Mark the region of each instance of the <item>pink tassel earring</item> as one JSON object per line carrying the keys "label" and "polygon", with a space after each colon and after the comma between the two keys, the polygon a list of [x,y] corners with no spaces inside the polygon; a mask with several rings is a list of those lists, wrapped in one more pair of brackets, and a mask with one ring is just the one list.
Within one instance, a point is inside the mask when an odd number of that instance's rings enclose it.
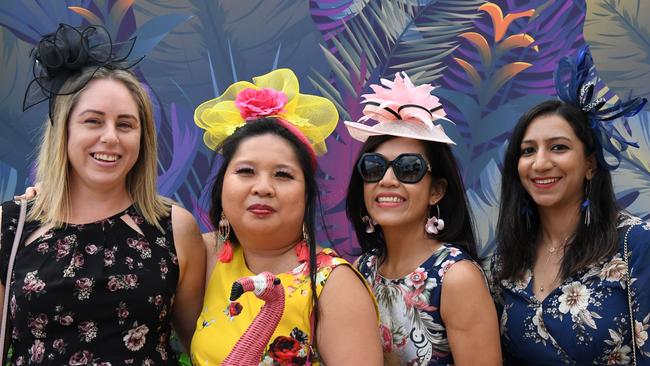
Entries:
{"label": "pink tassel earring", "polygon": [[309,249],[307,244],[308,240],[308,236],[305,225],[303,223],[302,233],[303,231],[303,239],[296,245],[294,249],[297,257],[300,262],[307,262],[309,259]]}
{"label": "pink tassel earring", "polygon": [[436,207],[438,216],[433,216],[427,220],[426,224],[425,225],[425,229],[427,233],[432,235],[436,235],[444,229],[445,225],[444,221],[440,218],[440,212],[439,207],[436,203]]}
{"label": "pink tassel earring", "polygon": [[233,256],[233,250],[232,245],[229,239],[230,231],[230,224],[222,210],[220,221],[219,222],[217,235],[218,245],[221,245],[221,250],[218,255],[218,260],[223,263],[227,263],[231,261]]}

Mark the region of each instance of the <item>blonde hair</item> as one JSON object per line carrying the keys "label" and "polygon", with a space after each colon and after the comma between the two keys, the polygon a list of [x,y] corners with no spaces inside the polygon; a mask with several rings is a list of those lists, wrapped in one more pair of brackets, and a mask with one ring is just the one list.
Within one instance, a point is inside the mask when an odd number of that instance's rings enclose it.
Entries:
{"label": "blonde hair", "polygon": [[[71,203],[69,180],[70,166],[67,152],[68,134],[68,120],[86,86],[73,94],[57,96],[52,102],[54,104],[52,124],[49,119],[45,126],[36,165],[36,180],[42,183],[43,189],[36,197],[28,215],[28,220],[37,220],[44,224],[50,224],[56,227],[63,225],[69,219]],[[169,214],[171,201],[157,194],[156,188],[157,172],[157,143],[151,101],[147,92],[134,75],[129,71],[100,68],[96,71],[91,69],[83,71],[81,76],[67,81],[65,87],[71,90],[78,89],[85,80],[106,79],[120,82],[130,91],[131,95],[138,106],[141,125],[140,151],[136,162],[126,177],[126,189],[134,203],[135,209],[150,223],[161,229],[160,219]]]}

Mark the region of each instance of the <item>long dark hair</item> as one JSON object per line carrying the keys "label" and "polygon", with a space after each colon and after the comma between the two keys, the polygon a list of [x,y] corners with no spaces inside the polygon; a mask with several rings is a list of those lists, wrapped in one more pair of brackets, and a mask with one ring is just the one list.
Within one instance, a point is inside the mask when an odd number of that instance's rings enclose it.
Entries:
{"label": "long dark hair", "polygon": [[[447,189],[442,199],[438,203],[441,215],[445,221],[445,229],[436,235],[428,235],[433,239],[454,244],[465,250],[472,258],[478,261],[478,256],[469,204],[465,192],[465,188],[460,175],[457,163],[448,145],[442,143],[422,141],[425,151],[426,159],[430,162],[432,170],[432,185],[436,184],[440,179],[447,179]],[[352,222],[355,232],[363,253],[373,253],[381,259],[385,259],[386,251],[386,245],[381,228],[377,226],[375,232],[369,234],[365,232],[366,225],[362,220],[362,216],[369,215],[364,200],[363,188],[365,184],[358,170],[354,169],[349,183],[346,201],[346,210],[348,218]],[[354,166],[356,166],[362,154],[375,151],[381,144],[397,137],[386,135],[370,136],[362,147]],[[433,210],[429,215],[433,214]]]}
{"label": "long dark hair", "polygon": [[[598,146],[585,114],[574,106],[558,100],[549,100],[533,107],[520,118],[511,135],[505,156],[501,187],[501,202],[497,227],[497,253],[500,259],[496,276],[498,280],[510,280],[522,278],[527,269],[532,268],[535,258],[537,241],[540,228],[539,216],[536,204],[521,184],[518,169],[521,142],[530,123],[539,116],[556,115],[567,121],[580,141],[584,144],[584,153],[586,158],[595,153]],[[590,202],[591,218],[590,226],[584,224],[585,212],[580,211],[580,219],[566,249],[561,265],[560,274],[565,279],[588,266],[614,254],[617,250],[617,219],[619,208],[616,202],[609,170],[605,168],[598,162],[591,184]],[[526,204],[532,211],[529,229],[526,217],[521,213]]]}
{"label": "long dark hair", "polygon": [[[316,288],[317,263],[316,258],[316,243],[315,239],[316,217],[318,212],[319,192],[315,174],[308,148],[291,132],[280,124],[276,118],[267,117],[247,122],[244,126],[240,127],[230,136],[224,140],[218,149],[222,157],[222,164],[216,176],[211,194],[212,205],[210,211],[210,215],[213,227],[218,227],[223,208],[221,200],[225,173],[232,159],[241,143],[249,138],[268,134],[278,136],[287,141],[292,148],[298,160],[305,178],[305,194],[304,227],[306,235],[306,240],[309,250],[309,267],[310,285],[312,296],[313,311],[315,322],[312,337],[312,343],[315,344],[316,334],[316,326],[318,322],[319,306]],[[236,235],[231,229],[229,239],[233,244],[238,242]]]}

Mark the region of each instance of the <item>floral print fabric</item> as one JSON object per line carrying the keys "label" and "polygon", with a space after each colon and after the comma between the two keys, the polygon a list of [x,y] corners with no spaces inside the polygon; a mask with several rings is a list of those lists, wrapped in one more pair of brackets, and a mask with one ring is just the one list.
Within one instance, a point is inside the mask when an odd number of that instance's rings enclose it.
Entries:
{"label": "floral print fabric", "polygon": [[[637,346],[637,365],[650,365],[650,343],[647,338],[650,325],[650,224],[634,217],[622,215],[619,225],[619,250],[615,255],[589,267],[565,280],[540,303],[532,293],[532,271],[528,271],[523,279],[518,281],[504,281],[493,285],[493,291],[501,317],[502,344],[507,358],[507,364],[518,365],[632,365],[631,329],[626,284],[627,266],[623,256],[623,240],[629,226],[634,225],[628,235],[628,247],[630,258],[632,300]],[[498,266],[498,257],[493,264]]]}
{"label": "floral print fabric", "polygon": [[[16,257],[11,287],[9,315],[11,323],[11,340],[13,347],[12,365],[177,365],[175,353],[169,346],[171,310],[179,272],[172,235],[170,218],[163,219],[164,233],[148,223],[131,207],[126,210],[106,219],[90,224],[66,226],[48,231],[26,246],[22,242]],[[4,281],[18,216],[18,205],[7,201],[3,206],[0,267]],[[37,222],[27,222],[22,237],[23,241],[39,226]],[[122,215],[129,215],[145,235],[140,234],[121,219]]]}
{"label": "floral print fabric", "polygon": [[445,274],[453,264],[462,260],[471,260],[470,256],[455,246],[445,243],[429,258],[420,266],[403,278],[395,279],[384,278],[378,271],[378,258],[373,255],[363,254],[358,261],[358,268],[370,286],[377,300],[380,314],[380,332],[386,364],[422,366],[454,364],[448,341],[446,330],[439,311],[442,287]]}
{"label": "floral print fabric", "polygon": [[[242,277],[255,275],[246,266],[241,246],[235,244],[232,261],[225,263],[217,263],[209,281],[206,291],[203,310],[199,317],[191,348],[192,361],[194,365],[219,365],[224,360],[258,314],[264,302],[251,293],[245,293],[236,301],[241,305],[234,307],[229,301],[230,291],[233,282]],[[264,347],[259,365],[271,366],[286,365],[304,365],[308,354],[310,335],[310,315],[312,307],[309,271],[306,263],[302,263],[291,271],[277,274],[285,290],[285,308],[279,324],[268,343],[259,346]],[[341,258],[331,249],[325,248],[317,256],[317,294],[320,294],[330,274],[337,266],[344,265],[351,266],[348,262]],[[312,357],[311,361],[314,366],[321,364],[316,352]]]}

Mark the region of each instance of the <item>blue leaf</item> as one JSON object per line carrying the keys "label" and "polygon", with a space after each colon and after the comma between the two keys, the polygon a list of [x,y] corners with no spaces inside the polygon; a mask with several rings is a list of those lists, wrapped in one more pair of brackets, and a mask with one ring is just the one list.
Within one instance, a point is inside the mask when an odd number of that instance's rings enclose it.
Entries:
{"label": "blue leaf", "polygon": [[[639,144],[639,148],[630,148],[623,153],[620,166],[615,170],[612,171],[612,178],[617,199],[621,207],[635,215],[647,219],[650,215],[650,112],[643,111],[637,115],[626,119],[631,132],[631,140],[635,141]],[[619,131],[623,128],[620,121],[616,123]]]}
{"label": "blue leaf", "polygon": [[200,132],[188,121],[192,121],[191,114],[187,112],[179,118],[176,106],[173,102],[170,109],[173,141],[173,150],[172,161],[169,167],[158,179],[158,189],[161,194],[165,196],[169,196],[176,192],[184,182],[195,158],[199,141]]}
{"label": "blue leaf", "polygon": [[180,24],[190,19],[193,15],[183,14],[168,14],[153,18],[138,28],[137,32],[134,34],[137,38],[134,48],[129,58],[136,59],[144,56],[148,53],[174,28]]}
{"label": "blue leaf", "polygon": [[494,159],[490,161],[479,175],[481,189],[475,190],[470,188],[466,191],[468,199],[474,219],[474,225],[477,237],[477,246],[480,257],[488,257],[494,251],[496,244],[496,234],[495,230],[498,216],[500,198],[501,174],[497,163]]}
{"label": "blue leaf", "polygon": [[473,120],[467,121],[471,124],[473,143],[475,145],[484,143],[511,130],[515,125],[520,116],[532,107],[537,104],[550,99],[548,95],[528,95],[513,100],[501,105],[495,110],[479,120]]}
{"label": "blue leaf", "polygon": [[17,187],[17,170],[0,160],[0,202],[3,202],[13,198]]}
{"label": "blue leaf", "polygon": [[79,26],[84,20],[77,14],[67,9],[68,6],[78,6],[86,8],[90,2],[89,0],[77,1],[65,1],[2,1],[0,8],[0,26],[3,26],[13,33],[16,37],[30,44],[36,44],[44,35],[55,31],[59,23],[65,23],[74,26]]}

